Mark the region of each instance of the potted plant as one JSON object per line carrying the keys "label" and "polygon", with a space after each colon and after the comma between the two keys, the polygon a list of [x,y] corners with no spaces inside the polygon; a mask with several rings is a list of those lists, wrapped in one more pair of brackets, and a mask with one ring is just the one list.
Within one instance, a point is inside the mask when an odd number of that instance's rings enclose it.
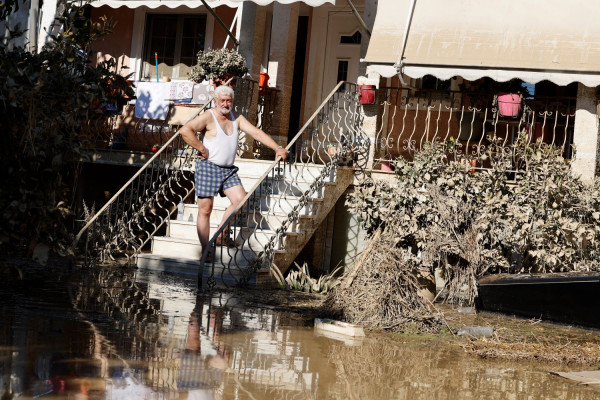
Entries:
{"label": "potted plant", "polygon": [[[505,82],[499,82],[487,77],[461,85],[461,90],[470,98],[472,103],[478,103],[478,107],[483,106],[482,101],[485,103],[485,99],[493,98],[492,106],[498,108],[499,115],[505,117],[517,117],[520,112],[522,99],[529,97],[529,92],[527,88],[520,79],[515,79]],[[472,106],[477,106],[474,104],[469,104]]]}
{"label": "potted plant", "polygon": [[196,65],[192,69],[189,76],[189,80],[199,83],[205,80],[211,81],[215,86],[219,86],[225,83],[230,77],[240,77],[247,73],[248,69],[244,58],[236,51],[222,48],[224,49],[219,49],[203,51],[198,52]]}

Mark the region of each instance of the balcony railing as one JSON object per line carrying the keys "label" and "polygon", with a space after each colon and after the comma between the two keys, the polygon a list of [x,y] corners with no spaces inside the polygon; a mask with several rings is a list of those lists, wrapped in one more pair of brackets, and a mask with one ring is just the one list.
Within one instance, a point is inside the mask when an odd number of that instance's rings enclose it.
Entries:
{"label": "balcony railing", "polygon": [[[121,152],[152,153],[163,147],[185,122],[203,108],[204,104],[196,104],[188,105],[180,103],[170,105],[167,118],[160,120],[135,117],[135,104],[127,104],[117,113],[109,113],[90,120],[84,137],[83,150],[89,152],[99,151],[106,152]],[[251,122],[258,123],[259,127],[266,122],[270,121],[269,117],[276,106],[276,99],[271,99],[271,95],[259,94],[257,82],[250,79],[237,79],[235,87],[234,111],[247,117]],[[252,157],[257,144],[247,141],[243,135],[239,143],[238,155],[242,157]]]}
{"label": "balcony railing", "polygon": [[528,142],[535,145],[545,143],[560,147],[564,158],[569,160],[572,156],[572,149],[576,99],[572,97],[537,97],[521,99],[520,105],[515,105],[515,115],[500,108],[496,96],[452,91],[413,90],[404,88],[381,87],[377,93],[378,115],[374,164],[386,169],[390,162],[399,157],[404,157],[410,160],[425,142],[454,140],[456,144],[450,156],[456,159],[466,159],[477,168],[486,168],[480,159],[493,141],[508,148],[515,143],[519,135],[525,135]]}

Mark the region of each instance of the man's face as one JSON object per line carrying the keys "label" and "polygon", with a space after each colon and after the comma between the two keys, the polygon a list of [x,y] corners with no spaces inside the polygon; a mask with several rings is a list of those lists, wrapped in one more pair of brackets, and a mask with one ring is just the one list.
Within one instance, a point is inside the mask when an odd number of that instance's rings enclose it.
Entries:
{"label": "man's face", "polygon": [[232,97],[229,95],[218,95],[217,100],[217,108],[220,113],[224,115],[228,114],[231,110],[231,109],[233,102]]}

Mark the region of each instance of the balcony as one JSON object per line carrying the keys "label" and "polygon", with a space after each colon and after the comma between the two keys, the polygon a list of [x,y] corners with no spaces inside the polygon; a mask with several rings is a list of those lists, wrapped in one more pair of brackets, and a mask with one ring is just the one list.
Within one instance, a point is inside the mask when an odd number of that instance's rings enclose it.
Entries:
{"label": "balcony", "polygon": [[[164,119],[157,119],[136,117],[134,100],[116,112],[108,112],[101,116],[90,120],[87,131],[83,136],[84,140],[82,145],[85,161],[135,165],[141,165],[176,133],[180,127],[197,114],[204,107],[205,103],[190,104],[170,102],[167,114]],[[257,82],[249,79],[238,79],[235,88],[234,110],[243,115],[263,129],[268,129],[275,109],[277,105],[277,91],[268,87],[259,93]],[[252,140],[247,140],[242,131],[237,156],[247,158],[274,157],[270,149],[262,149],[260,143],[256,143]]]}
{"label": "balcony", "polygon": [[390,162],[399,157],[411,160],[416,152],[427,142],[436,141],[440,142],[453,141],[455,144],[450,155],[456,159],[464,159],[477,168],[486,168],[481,158],[493,140],[508,148],[515,143],[519,135],[525,135],[529,143],[536,145],[543,143],[561,147],[564,159],[570,160],[573,155],[572,143],[576,104],[576,97],[543,97],[539,96],[522,99],[518,112],[513,116],[503,116],[498,106],[497,98],[491,95],[455,91],[413,90],[405,88],[381,87],[377,94],[377,130],[375,144],[374,166],[378,169],[389,169]]}

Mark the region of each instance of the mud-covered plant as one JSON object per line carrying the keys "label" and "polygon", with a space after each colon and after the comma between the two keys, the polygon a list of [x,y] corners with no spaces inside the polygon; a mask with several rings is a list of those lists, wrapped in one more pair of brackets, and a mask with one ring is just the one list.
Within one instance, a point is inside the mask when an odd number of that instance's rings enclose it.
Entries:
{"label": "mud-covered plant", "polygon": [[336,268],[335,270],[328,274],[323,275],[317,278],[310,277],[309,266],[305,263],[301,266],[294,262],[294,267],[292,267],[285,277],[283,275],[276,265],[271,266],[275,278],[278,284],[281,289],[298,291],[310,293],[327,293],[337,286],[339,282],[337,275],[340,271],[341,267]]}
{"label": "mud-covered plant", "polygon": [[396,163],[396,179],[392,184],[369,180],[360,185],[349,199],[350,210],[358,214],[366,228],[371,231],[381,227],[397,248],[402,249],[402,257],[415,265],[433,270],[439,267],[448,280],[450,300],[472,302],[476,294],[476,278],[486,273],[503,272],[545,272],[598,269],[600,264],[600,229],[598,224],[600,217],[599,184],[587,186],[571,176],[570,167],[560,155],[560,149],[537,143],[531,144],[523,136],[511,149],[492,143],[483,157],[492,167],[476,173],[459,161],[448,158],[453,149],[447,144],[429,144],[416,154],[413,163],[400,158]]}
{"label": "mud-covered plant", "polygon": [[224,48],[210,50],[200,51],[197,56],[197,61],[190,72],[189,79],[197,83],[207,80],[228,76],[228,75],[241,77],[248,72],[248,70],[245,59],[237,51]]}

